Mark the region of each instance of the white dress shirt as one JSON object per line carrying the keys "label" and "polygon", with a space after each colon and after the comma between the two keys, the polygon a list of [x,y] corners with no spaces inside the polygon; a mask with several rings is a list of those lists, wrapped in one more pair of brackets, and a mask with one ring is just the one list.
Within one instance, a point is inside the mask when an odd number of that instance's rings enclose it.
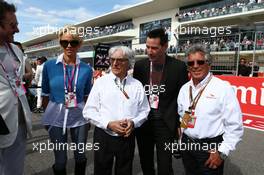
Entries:
{"label": "white dress shirt", "polygon": [[[218,150],[219,151],[227,155],[228,155],[230,151],[235,150],[236,144],[240,141],[243,134],[242,114],[240,108],[235,92],[231,85],[227,82],[213,76],[209,83],[206,87],[201,96],[196,106],[195,111],[196,122],[194,128],[188,128],[183,131],[188,137],[199,139],[216,137],[223,134],[223,141],[220,146]],[[190,105],[189,88],[191,85],[193,97],[194,99],[199,92],[206,84],[211,74],[209,73],[204,80],[195,87],[192,80],[186,83],[181,89],[178,96],[178,112],[182,118]]]}
{"label": "white dress shirt", "polygon": [[35,81],[38,87],[39,85],[41,88],[42,79],[42,74],[44,63],[40,64],[42,65],[37,65],[35,76]]}
{"label": "white dress shirt", "polygon": [[[88,99],[84,108],[83,113],[84,118],[91,121],[94,125],[105,130],[109,134],[113,136],[117,136],[119,135],[106,128],[109,122],[118,120],[127,119],[131,119],[134,123],[134,127],[138,127],[142,125],[147,119],[148,114],[150,110],[149,104],[143,87],[141,83],[137,80],[130,76],[128,76],[121,82],[112,72],[96,80],[90,93]],[[129,98],[128,100],[124,94],[123,94],[119,87],[123,87]]]}

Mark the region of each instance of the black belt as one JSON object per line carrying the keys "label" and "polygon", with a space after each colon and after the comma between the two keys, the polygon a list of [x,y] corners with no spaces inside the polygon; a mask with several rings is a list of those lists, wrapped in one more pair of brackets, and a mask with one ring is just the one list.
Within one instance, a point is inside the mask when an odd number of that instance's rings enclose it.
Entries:
{"label": "black belt", "polygon": [[188,136],[184,133],[183,132],[183,137],[184,137],[193,142],[202,143],[219,143],[223,141],[223,134],[220,135],[212,138],[204,138],[200,139],[194,138]]}

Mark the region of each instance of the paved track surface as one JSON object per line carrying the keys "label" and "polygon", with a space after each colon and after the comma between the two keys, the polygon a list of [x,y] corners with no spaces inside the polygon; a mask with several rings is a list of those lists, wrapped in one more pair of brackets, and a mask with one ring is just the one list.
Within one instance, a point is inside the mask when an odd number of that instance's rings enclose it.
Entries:
{"label": "paved track surface", "polygon": [[[262,175],[264,171],[264,134],[263,130],[257,130],[249,128],[245,128],[245,132],[243,137],[243,141],[239,144],[236,151],[232,153],[225,163],[225,175]],[[27,154],[25,164],[25,175],[52,175],[52,171],[51,167],[54,160],[52,151],[46,150],[41,153],[40,154],[40,150],[36,150],[36,144],[39,148],[40,143],[48,143],[48,133],[43,127],[40,122],[40,115],[34,114],[33,119],[33,135],[34,137],[27,142]],[[184,175],[183,165],[182,164],[181,159],[174,159],[173,161],[174,175]],[[72,151],[69,151],[68,156],[67,173],[70,175],[74,175],[74,162],[73,155]],[[134,175],[142,175],[140,166],[138,152],[136,148],[135,154],[133,172]],[[92,175],[93,169],[93,151],[87,151],[86,153],[88,158],[87,171],[86,175]],[[93,128],[88,133],[88,143],[92,143]]]}

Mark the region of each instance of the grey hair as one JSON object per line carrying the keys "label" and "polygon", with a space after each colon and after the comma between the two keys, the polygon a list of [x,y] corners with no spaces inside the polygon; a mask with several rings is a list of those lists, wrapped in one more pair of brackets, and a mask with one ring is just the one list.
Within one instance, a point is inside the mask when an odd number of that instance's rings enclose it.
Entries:
{"label": "grey hair", "polygon": [[190,54],[194,54],[198,52],[200,52],[204,54],[204,59],[207,60],[208,64],[211,65],[212,63],[212,57],[209,50],[204,47],[203,45],[199,44],[195,44],[189,48],[186,52],[185,57],[186,55],[186,61],[187,61]]}
{"label": "grey hair", "polygon": [[132,68],[132,66],[134,63],[135,62],[134,57],[134,53],[132,49],[126,46],[115,46],[111,48],[110,49],[108,53],[110,58],[112,54],[118,50],[121,50],[123,52],[123,56],[129,60],[129,68]]}

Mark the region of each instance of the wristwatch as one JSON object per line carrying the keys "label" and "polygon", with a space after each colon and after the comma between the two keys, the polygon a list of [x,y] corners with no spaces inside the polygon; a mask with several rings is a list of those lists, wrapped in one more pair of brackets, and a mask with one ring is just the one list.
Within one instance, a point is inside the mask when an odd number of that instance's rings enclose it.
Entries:
{"label": "wristwatch", "polygon": [[225,154],[219,151],[218,151],[221,159],[223,160],[227,159],[228,156]]}

